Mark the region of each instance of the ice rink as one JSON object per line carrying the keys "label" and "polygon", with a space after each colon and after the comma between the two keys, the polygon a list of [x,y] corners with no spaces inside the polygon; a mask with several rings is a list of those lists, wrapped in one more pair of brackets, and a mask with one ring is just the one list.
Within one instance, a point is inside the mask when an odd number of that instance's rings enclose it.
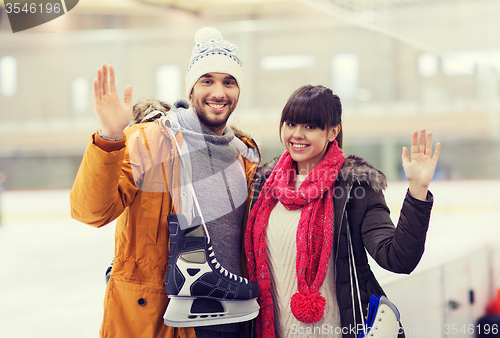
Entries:
{"label": "ice rink", "polygon": [[[70,219],[69,190],[51,190],[47,191],[6,191],[1,200],[4,213],[4,220],[0,227],[0,336],[20,338],[45,337],[97,337],[102,316],[105,286],[104,273],[113,256],[114,236],[113,223],[98,230]],[[485,246],[496,248],[500,239],[500,181],[435,181],[431,186],[435,201],[424,257],[414,273],[467,254]],[[406,188],[406,182],[390,182],[386,195],[393,219],[397,219]],[[373,267],[382,285],[397,282],[397,276]],[[500,271],[500,266],[495,266],[496,271]],[[415,290],[408,290],[409,295]]]}
{"label": "ice rink", "polygon": [[98,337],[99,328],[103,312],[102,308],[105,285],[104,273],[113,256],[114,236],[114,225],[109,225],[100,229],[89,227],[70,218],[69,190],[52,190],[50,191],[7,191],[2,197],[4,216],[4,221],[0,228],[0,336],[16,338],[51,337]]}

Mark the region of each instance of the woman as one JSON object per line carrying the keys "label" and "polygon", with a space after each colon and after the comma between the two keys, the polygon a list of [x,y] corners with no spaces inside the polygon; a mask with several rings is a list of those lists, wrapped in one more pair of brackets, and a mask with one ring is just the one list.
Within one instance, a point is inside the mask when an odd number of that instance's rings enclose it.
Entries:
{"label": "woman", "polygon": [[341,147],[341,100],[329,89],[322,86],[304,86],[294,92],[283,109],[280,124],[280,138],[287,149],[279,159],[262,167],[255,188],[258,198],[251,211],[245,236],[245,242],[250,278],[258,282],[260,289],[259,303],[261,308],[256,325],[257,337],[287,337],[310,333],[314,336],[353,337],[360,333],[352,330],[360,320],[359,308],[353,309],[351,290],[347,234],[347,219],[350,229],[362,304],[362,309],[366,309],[371,294],[378,296],[385,294],[368,266],[365,248],[381,267],[397,273],[411,273],[422,256],[433,200],[432,194],[427,190],[434,173],[440,150],[439,142],[432,157],[432,134],[422,129],[419,136],[417,130],[412,134],[411,158],[408,149],[403,148],[402,161],[409,184],[397,228],[391,221],[382,191],[387,186],[384,174],[357,156],[344,157]]}

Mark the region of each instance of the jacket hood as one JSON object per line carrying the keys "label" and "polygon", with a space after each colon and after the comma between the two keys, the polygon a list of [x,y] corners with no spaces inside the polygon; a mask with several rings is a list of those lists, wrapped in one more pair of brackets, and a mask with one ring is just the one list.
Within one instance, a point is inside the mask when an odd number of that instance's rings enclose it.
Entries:
{"label": "jacket hood", "polygon": [[367,162],[362,158],[355,155],[349,155],[345,160],[344,164],[341,169],[338,179],[351,183],[357,182],[358,184],[365,183],[370,186],[373,190],[377,191],[381,191],[385,189],[387,185],[387,180],[385,174]]}
{"label": "jacket hood", "polygon": [[[361,157],[354,155],[350,155],[346,157],[337,180],[345,181],[349,183],[353,183],[356,182],[360,184],[364,183],[370,186],[374,191],[381,191],[385,189],[387,185],[387,180],[385,174],[367,162]],[[267,180],[280,158],[279,156],[258,168],[256,175],[256,177],[262,177]]]}
{"label": "jacket hood", "polygon": [[244,138],[251,139],[251,136],[242,131],[239,127],[237,127],[234,125],[229,125],[230,130],[231,129],[235,136],[236,137],[240,139]]}

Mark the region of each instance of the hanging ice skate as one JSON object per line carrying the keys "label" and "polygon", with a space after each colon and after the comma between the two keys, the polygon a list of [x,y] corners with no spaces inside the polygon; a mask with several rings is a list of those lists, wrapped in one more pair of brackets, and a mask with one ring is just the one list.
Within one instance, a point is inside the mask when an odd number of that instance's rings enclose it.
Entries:
{"label": "hanging ice skate", "polygon": [[[170,247],[167,271],[165,281],[165,290],[170,300],[164,315],[164,322],[167,326],[176,327],[191,327],[224,324],[248,321],[257,317],[260,308],[257,302],[259,291],[258,284],[230,272],[220,265],[217,260],[195,191],[189,179],[191,173],[181,155],[179,158],[186,180],[181,179],[187,192],[191,197],[198,216],[194,217],[189,228],[187,218],[182,214],[173,214],[167,216],[170,234]],[[174,138],[179,154],[185,154],[177,142]],[[206,311],[206,303],[210,303],[210,311]]]}
{"label": "hanging ice skate", "polygon": [[399,330],[399,324],[398,324],[400,317],[399,312],[395,305],[382,295],[378,298],[372,294],[370,298],[367,320],[364,326],[363,333],[360,334],[358,338],[370,337],[377,338],[394,338],[398,336]]}
{"label": "hanging ice skate", "polygon": [[[222,324],[247,321],[256,317],[259,312],[259,306],[256,299],[259,293],[258,285],[249,280],[231,273],[225,269],[218,263],[209,238],[206,234],[203,224],[183,230],[179,224],[185,223],[182,228],[186,228],[186,220],[184,215],[168,215],[170,235],[170,249],[168,265],[166,276],[165,289],[170,301],[164,316],[164,321],[166,325],[174,327],[189,327]],[[209,300],[218,304],[218,309],[213,309],[209,312],[201,312],[196,305],[201,300]]]}
{"label": "hanging ice skate", "polygon": [[360,295],[359,282],[357,276],[354,252],[352,242],[347,211],[345,211],[344,216],[346,220],[348,247],[348,253],[350,274],[351,292],[354,321],[355,328],[358,329],[356,321],[355,291],[356,291],[359,309],[361,316],[362,333],[357,338],[397,338],[400,330],[399,322],[400,318],[400,313],[396,306],[384,295],[377,296],[372,294],[369,300],[368,312],[366,322],[363,317],[362,304]]}

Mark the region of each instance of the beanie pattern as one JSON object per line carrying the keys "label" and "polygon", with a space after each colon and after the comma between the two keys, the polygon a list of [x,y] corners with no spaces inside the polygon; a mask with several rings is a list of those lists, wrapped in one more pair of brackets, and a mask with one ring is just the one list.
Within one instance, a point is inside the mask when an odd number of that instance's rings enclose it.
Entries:
{"label": "beanie pattern", "polygon": [[223,39],[222,34],[214,28],[210,27],[205,27],[197,31],[195,38],[196,45],[193,49],[190,60],[186,76],[186,86],[187,94],[189,95],[194,85],[200,77],[208,73],[225,73],[233,76],[236,80],[241,91],[243,80],[242,62],[240,58],[240,53],[238,47],[232,43]]}
{"label": "beanie pattern", "polygon": [[242,62],[239,57],[239,50],[237,46],[227,41],[220,39],[210,39],[202,42],[195,46],[192,53],[188,70],[188,74],[194,63],[203,58],[218,54],[227,56],[234,60],[242,68]]}

